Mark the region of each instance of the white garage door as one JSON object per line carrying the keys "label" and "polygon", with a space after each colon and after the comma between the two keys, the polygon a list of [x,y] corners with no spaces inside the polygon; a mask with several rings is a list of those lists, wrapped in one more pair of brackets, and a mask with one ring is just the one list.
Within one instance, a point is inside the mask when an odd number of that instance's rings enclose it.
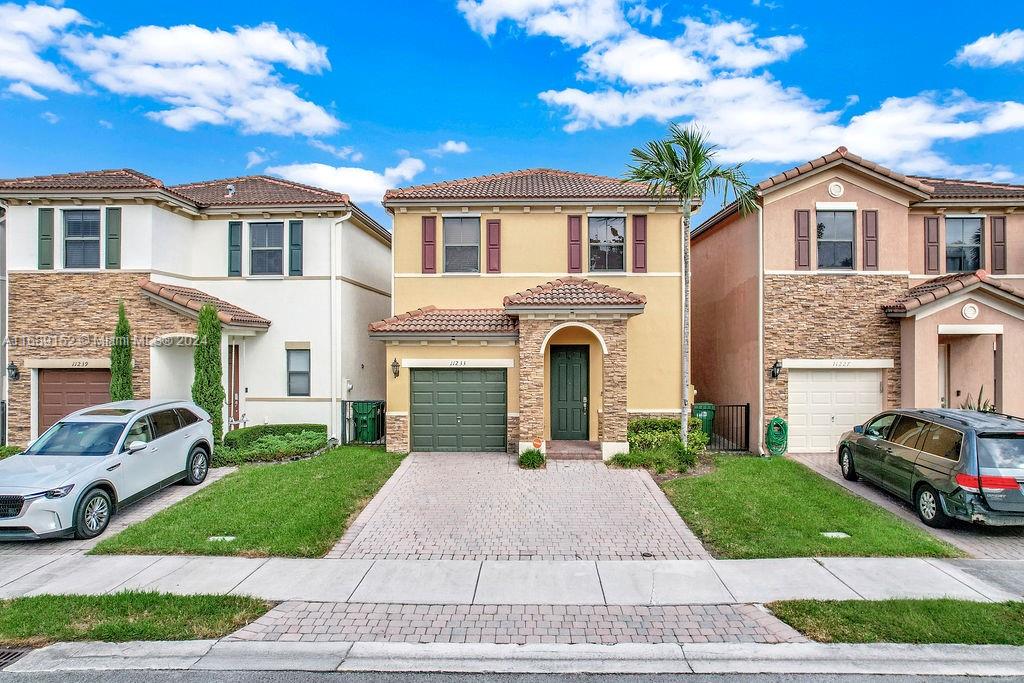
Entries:
{"label": "white garage door", "polygon": [[876,369],[789,369],[789,451],[794,452],[833,452],[842,434],[882,410],[881,371]]}

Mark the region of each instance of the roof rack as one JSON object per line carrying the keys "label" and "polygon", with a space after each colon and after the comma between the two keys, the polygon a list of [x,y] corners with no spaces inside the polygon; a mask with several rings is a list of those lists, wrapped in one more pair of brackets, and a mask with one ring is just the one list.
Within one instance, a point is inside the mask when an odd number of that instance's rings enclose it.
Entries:
{"label": "roof rack", "polygon": [[962,424],[968,427],[972,427],[970,422],[962,418],[938,412],[934,410],[919,409],[919,412],[923,414],[937,417],[943,419],[954,421]]}

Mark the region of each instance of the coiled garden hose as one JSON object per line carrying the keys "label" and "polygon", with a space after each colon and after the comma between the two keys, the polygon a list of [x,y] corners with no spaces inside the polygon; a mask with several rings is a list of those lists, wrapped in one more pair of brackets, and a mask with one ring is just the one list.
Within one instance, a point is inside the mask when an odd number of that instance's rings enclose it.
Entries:
{"label": "coiled garden hose", "polygon": [[788,424],[783,418],[775,417],[770,420],[766,429],[765,444],[770,454],[776,456],[780,456],[786,453],[788,446]]}

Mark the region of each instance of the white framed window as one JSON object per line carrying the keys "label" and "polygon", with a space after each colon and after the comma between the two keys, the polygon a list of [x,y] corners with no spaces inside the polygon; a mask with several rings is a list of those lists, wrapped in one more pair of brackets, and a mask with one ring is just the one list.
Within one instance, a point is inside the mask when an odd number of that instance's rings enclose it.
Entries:
{"label": "white framed window", "polygon": [[287,396],[310,396],[310,349],[287,349]]}
{"label": "white framed window", "polygon": [[946,239],[946,273],[972,272],[982,268],[983,219],[979,217],[949,217],[945,219]]}
{"label": "white framed window", "polygon": [[816,214],[816,229],[818,270],[854,270],[854,211],[826,211],[818,210]]}
{"label": "white framed window", "polygon": [[63,223],[63,267],[69,269],[100,269],[101,257],[100,237],[101,233],[100,214],[100,209],[68,209],[62,211]]}
{"label": "white framed window", "polygon": [[589,245],[589,270],[593,272],[625,272],[625,255],[626,218],[622,216],[589,216],[588,221]]}
{"label": "white framed window", "polygon": [[284,222],[251,222],[249,226],[250,275],[284,275]]}
{"label": "white framed window", "polygon": [[480,273],[480,248],[481,234],[479,217],[443,217],[444,271],[448,273]]}

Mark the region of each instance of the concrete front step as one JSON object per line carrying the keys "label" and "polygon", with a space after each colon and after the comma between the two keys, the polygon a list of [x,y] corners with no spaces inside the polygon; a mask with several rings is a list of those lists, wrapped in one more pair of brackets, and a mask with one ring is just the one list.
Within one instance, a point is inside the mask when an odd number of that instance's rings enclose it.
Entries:
{"label": "concrete front step", "polygon": [[573,441],[554,440],[546,442],[546,457],[553,460],[602,460],[601,446],[598,442],[588,441]]}

